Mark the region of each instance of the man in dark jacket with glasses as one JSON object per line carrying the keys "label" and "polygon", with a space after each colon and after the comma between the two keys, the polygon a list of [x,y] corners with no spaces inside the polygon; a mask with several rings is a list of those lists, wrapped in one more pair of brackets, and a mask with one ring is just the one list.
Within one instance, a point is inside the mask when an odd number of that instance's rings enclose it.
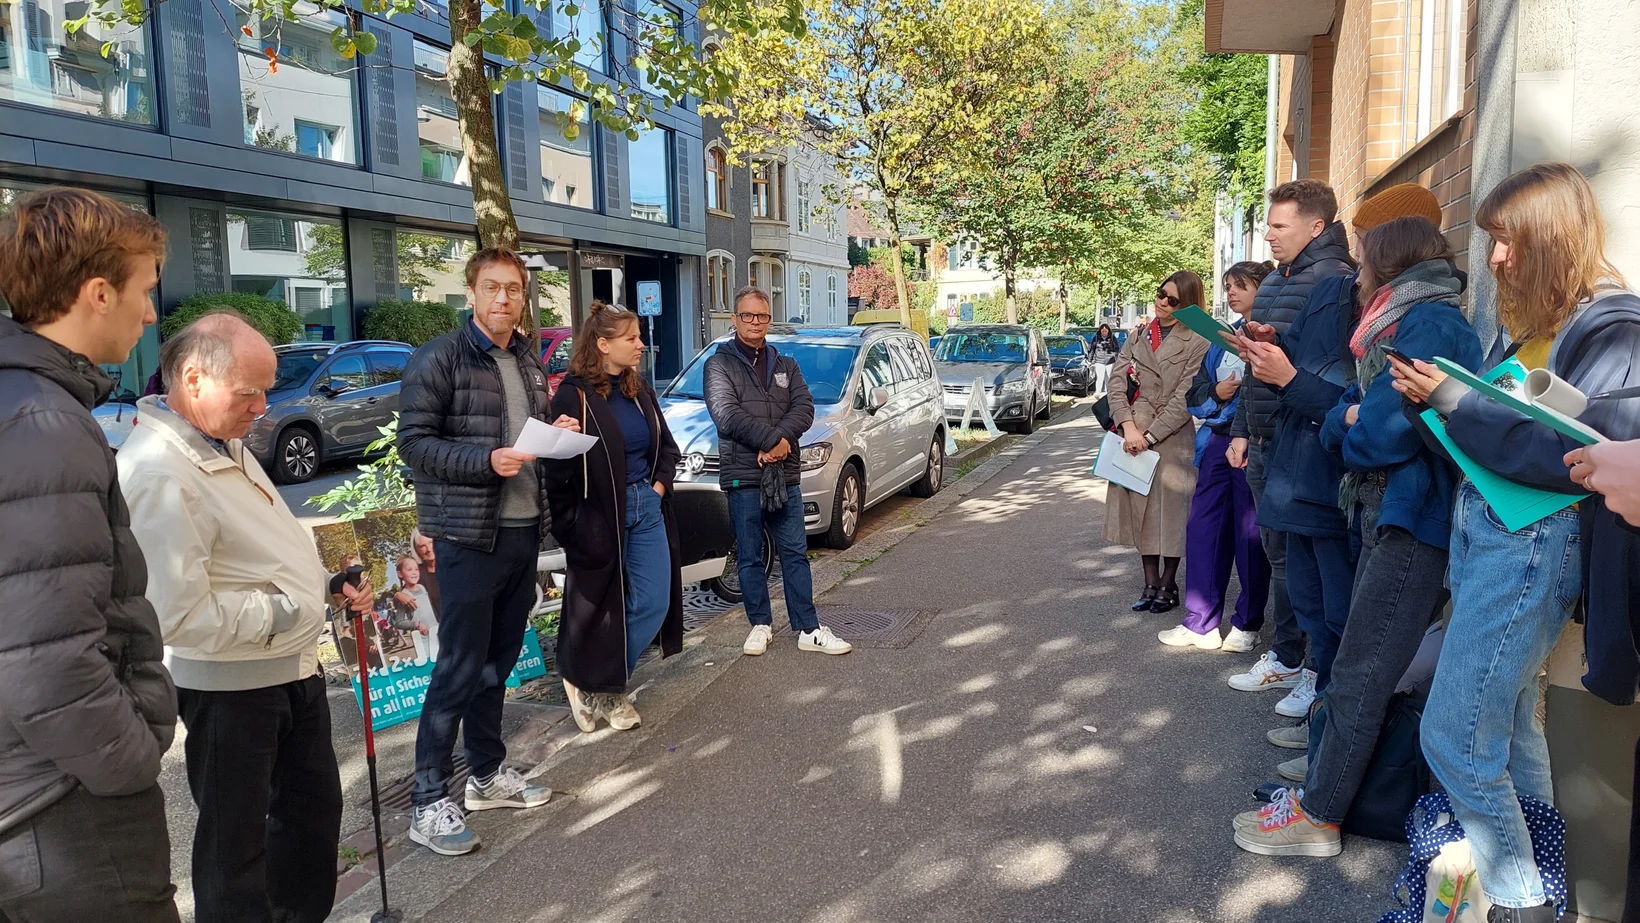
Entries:
{"label": "man in dark jacket with glasses", "polygon": [[[773,317],[769,295],[750,285],[735,294],[734,340],[720,344],[703,369],[706,405],[719,433],[720,485],[727,495],[736,535],[739,574],[746,612],[752,628],[742,650],[749,655],[763,655],[772,635],[772,612],[763,560],[764,531],[766,527],[780,555],[788,621],[798,634],[799,650],[845,655],[853,647],[820,624],[814,603],[801,486],[800,442],[814,419],[814,404],[796,360],[779,354],[766,337]],[[786,485],[784,502],[775,509],[761,488],[768,467],[777,465]]]}

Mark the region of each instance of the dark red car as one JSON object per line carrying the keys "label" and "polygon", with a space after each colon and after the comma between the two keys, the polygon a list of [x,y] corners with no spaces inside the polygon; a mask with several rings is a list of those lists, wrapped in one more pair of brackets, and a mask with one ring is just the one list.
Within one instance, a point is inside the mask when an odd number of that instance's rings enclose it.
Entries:
{"label": "dark red car", "polygon": [[555,393],[558,385],[567,373],[573,347],[572,329],[567,327],[560,328],[541,328],[540,333],[542,348],[542,358],[548,374],[549,393]]}

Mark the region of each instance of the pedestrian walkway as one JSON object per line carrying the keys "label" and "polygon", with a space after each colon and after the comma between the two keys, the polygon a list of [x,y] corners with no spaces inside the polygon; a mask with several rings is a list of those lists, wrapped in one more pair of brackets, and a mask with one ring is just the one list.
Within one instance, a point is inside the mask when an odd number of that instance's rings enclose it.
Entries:
{"label": "pedestrian walkway", "polygon": [[[1213,921],[1374,920],[1387,904],[1404,848],[1357,839],[1339,860],[1278,860],[1246,854],[1231,844],[1230,818],[1289,753],[1264,742],[1278,696],[1233,692],[1224,681],[1258,656],[1164,648],[1154,639],[1176,616],[1133,615],[1127,608],[1140,583],[1136,555],[1101,541],[1103,485],[1087,476],[1098,430],[1085,415],[1073,415],[1033,438],[978,489],[853,574],[820,603],[863,610],[934,612],[907,647],[867,647],[841,658],[802,655],[785,636],[764,657],[739,659],[667,719],[646,722],[623,766],[565,795],[525,832],[493,837],[478,818],[489,856],[458,861],[411,854],[393,873],[408,918],[435,921],[850,921]],[[452,871],[451,862],[466,862],[471,881],[449,894],[427,885]]]}

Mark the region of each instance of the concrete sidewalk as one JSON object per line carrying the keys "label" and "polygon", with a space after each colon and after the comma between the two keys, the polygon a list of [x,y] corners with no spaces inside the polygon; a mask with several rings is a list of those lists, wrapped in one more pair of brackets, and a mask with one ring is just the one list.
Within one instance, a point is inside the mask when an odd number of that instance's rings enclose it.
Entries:
{"label": "concrete sidewalk", "polygon": [[[786,635],[762,658],[739,657],[743,623],[727,619],[697,634],[683,656],[653,667],[668,673],[640,696],[644,729],[579,737],[542,767],[545,781],[568,792],[536,813],[474,818],[487,846],[474,856],[451,860],[414,850],[389,876],[396,907],[427,921],[639,921],[1116,920],[1131,921],[1374,920],[1386,908],[1404,848],[1351,838],[1339,860],[1277,860],[1241,853],[1231,843],[1230,818],[1288,754],[1264,743],[1277,695],[1234,693],[1224,682],[1254,656],[1162,648],[1154,638],[1174,617],[1131,614],[1126,607],[1140,582],[1133,552],[1105,546],[1101,537],[1103,484],[1086,476],[1097,431],[1082,414],[1007,449],[905,523],[817,567],[817,579],[851,573],[821,604],[930,613],[909,647],[864,647],[841,659],[800,653]],[[332,919],[367,921],[369,904],[360,893]]]}

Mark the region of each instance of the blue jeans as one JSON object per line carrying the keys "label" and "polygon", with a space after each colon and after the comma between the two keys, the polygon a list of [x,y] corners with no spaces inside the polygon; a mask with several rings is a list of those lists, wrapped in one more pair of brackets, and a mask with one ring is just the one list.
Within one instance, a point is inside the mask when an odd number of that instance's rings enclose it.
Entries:
{"label": "blue jeans", "polygon": [[1467,835],[1487,898],[1493,903],[1516,908],[1538,906],[1547,900],[1517,795],[1553,803],[1549,756],[1544,732],[1534,717],[1539,691],[1537,676],[1582,592],[1579,516],[1575,510],[1561,511],[1517,532],[1507,532],[1470,482],[1462,484],[1456,504],[1450,568],[1453,610],[1421,728],[1423,750],[1432,770],[1449,793],[1455,813]]}
{"label": "blue jeans", "polygon": [[747,617],[752,625],[772,625],[772,610],[767,588],[768,576],[763,566],[763,530],[766,526],[775,543],[783,574],[783,587],[788,620],[793,630],[799,632],[815,630],[819,624],[813,597],[813,580],[807,556],[807,543],[801,488],[793,484],[788,487],[786,503],[781,511],[770,513],[761,508],[758,487],[727,489],[730,515],[736,534],[739,578]]}
{"label": "blue jeans", "polygon": [[667,537],[661,497],[647,480],[628,485],[623,540],[623,551],[626,568],[626,610],[625,614],[627,667],[629,676],[641,655],[655,641],[671,606],[671,554]]}
{"label": "blue jeans", "polygon": [[1316,537],[1293,533],[1283,533],[1287,542],[1286,566],[1288,588],[1292,611],[1310,642],[1310,652],[1317,677],[1317,691],[1325,691],[1331,680],[1332,669],[1349,615],[1357,562],[1351,551],[1351,540],[1346,537]]}

